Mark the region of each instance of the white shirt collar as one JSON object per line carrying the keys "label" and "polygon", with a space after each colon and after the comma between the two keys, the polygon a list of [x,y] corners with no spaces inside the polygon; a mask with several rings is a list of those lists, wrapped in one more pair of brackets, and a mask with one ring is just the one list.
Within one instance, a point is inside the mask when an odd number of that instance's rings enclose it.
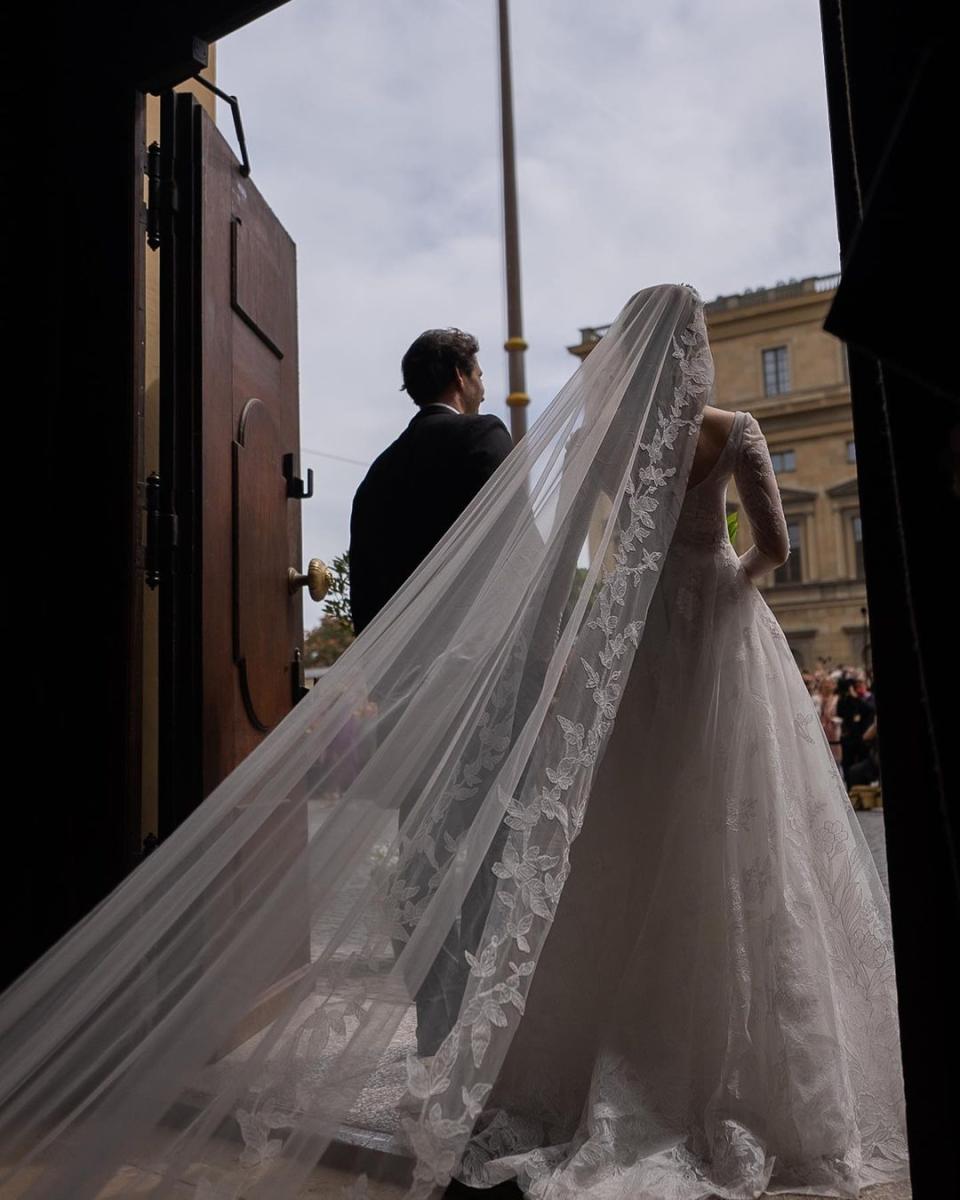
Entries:
{"label": "white shirt collar", "polygon": [[421,406],[422,410],[430,408],[441,407],[445,408],[452,412],[456,413],[458,415],[462,415],[459,410],[450,405],[443,402],[432,402],[428,404]]}

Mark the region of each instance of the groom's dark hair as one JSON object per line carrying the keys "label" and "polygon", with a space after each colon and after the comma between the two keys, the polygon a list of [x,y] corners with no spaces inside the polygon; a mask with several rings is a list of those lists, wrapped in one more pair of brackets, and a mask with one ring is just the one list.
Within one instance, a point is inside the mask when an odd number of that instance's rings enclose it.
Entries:
{"label": "groom's dark hair", "polygon": [[426,330],[413,342],[404,355],[401,364],[403,382],[401,390],[406,390],[416,404],[421,405],[436,401],[455,381],[456,369],[467,375],[472,369],[480,345],[474,336],[456,328]]}

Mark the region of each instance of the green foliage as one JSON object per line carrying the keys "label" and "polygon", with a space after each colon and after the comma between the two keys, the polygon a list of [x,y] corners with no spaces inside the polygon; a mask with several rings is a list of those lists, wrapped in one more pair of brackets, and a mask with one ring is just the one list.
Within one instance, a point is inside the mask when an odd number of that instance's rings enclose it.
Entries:
{"label": "green foliage", "polygon": [[734,544],[738,530],[738,512],[735,511],[727,514],[726,520],[730,542]]}
{"label": "green foliage", "polygon": [[330,570],[332,579],[330,587],[323,603],[324,614],[319,624],[304,637],[304,666],[331,666],[356,638],[353,629],[349,587],[349,552],[334,557]]}
{"label": "green foliage", "polygon": [[341,618],[325,614],[318,625],[306,634],[304,641],[304,666],[309,667],[315,666],[330,667],[355,639],[352,626]]}
{"label": "green foliage", "polygon": [[352,612],[350,604],[349,577],[349,551],[334,557],[331,569],[332,580],[330,588],[324,600],[324,613],[337,618],[346,623],[352,628]]}

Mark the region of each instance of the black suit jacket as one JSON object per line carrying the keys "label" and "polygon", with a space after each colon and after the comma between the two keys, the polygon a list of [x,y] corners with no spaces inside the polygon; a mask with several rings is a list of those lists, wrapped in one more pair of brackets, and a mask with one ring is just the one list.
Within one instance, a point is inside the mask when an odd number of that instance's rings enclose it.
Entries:
{"label": "black suit jacket", "polygon": [[350,534],[350,593],[354,628],[358,635],[374,618],[447,531],[513,448],[511,436],[502,421],[493,414],[459,414],[441,406],[425,406],[415,414],[402,434],[372,463],[353,500]]}

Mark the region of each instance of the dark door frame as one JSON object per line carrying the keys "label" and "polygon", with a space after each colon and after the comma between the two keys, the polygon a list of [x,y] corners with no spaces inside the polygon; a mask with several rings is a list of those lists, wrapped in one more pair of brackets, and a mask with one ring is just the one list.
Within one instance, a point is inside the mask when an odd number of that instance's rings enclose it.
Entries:
{"label": "dark door frame", "polygon": [[945,1150],[953,1142],[960,1112],[956,1089],[960,1050],[953,962],[960,942],[960,779],[955,711],[957,648],[956,598],[948,578],[948,563],[960,541],[960,388],[944,320],[952,327],[953,280],[944,278],[943,264],[956,262],[957,236],[954,189],[946,174],[941,142],[948,113],[956,106],[953,57],[947,50],[946,7],[903,0],[865,7],[850,0],[820,0],[842,269],[841,283],[824,327],[848,343],[871,640],[874,658],[888,865],[914,1200],[943,1196],[952,1179]]}
{"label": "dark door frame", "polygon": [[203,799],[202,749],[198,741],[201,725],[202,677],[201,537],[202,501],[200,494],[202,431],[201,387],[198,334],[202,311],[198,265],[195,260],[201,199],[197,191],[199,146],[198,106],[192,95],[169,90],[161,95],[160,173],[166,195],[160,211],[160,455],[161,505],[175,529],[176,548],[168,555],[159,606],[161,658],[158,713],[159,835],[162,841]]}

